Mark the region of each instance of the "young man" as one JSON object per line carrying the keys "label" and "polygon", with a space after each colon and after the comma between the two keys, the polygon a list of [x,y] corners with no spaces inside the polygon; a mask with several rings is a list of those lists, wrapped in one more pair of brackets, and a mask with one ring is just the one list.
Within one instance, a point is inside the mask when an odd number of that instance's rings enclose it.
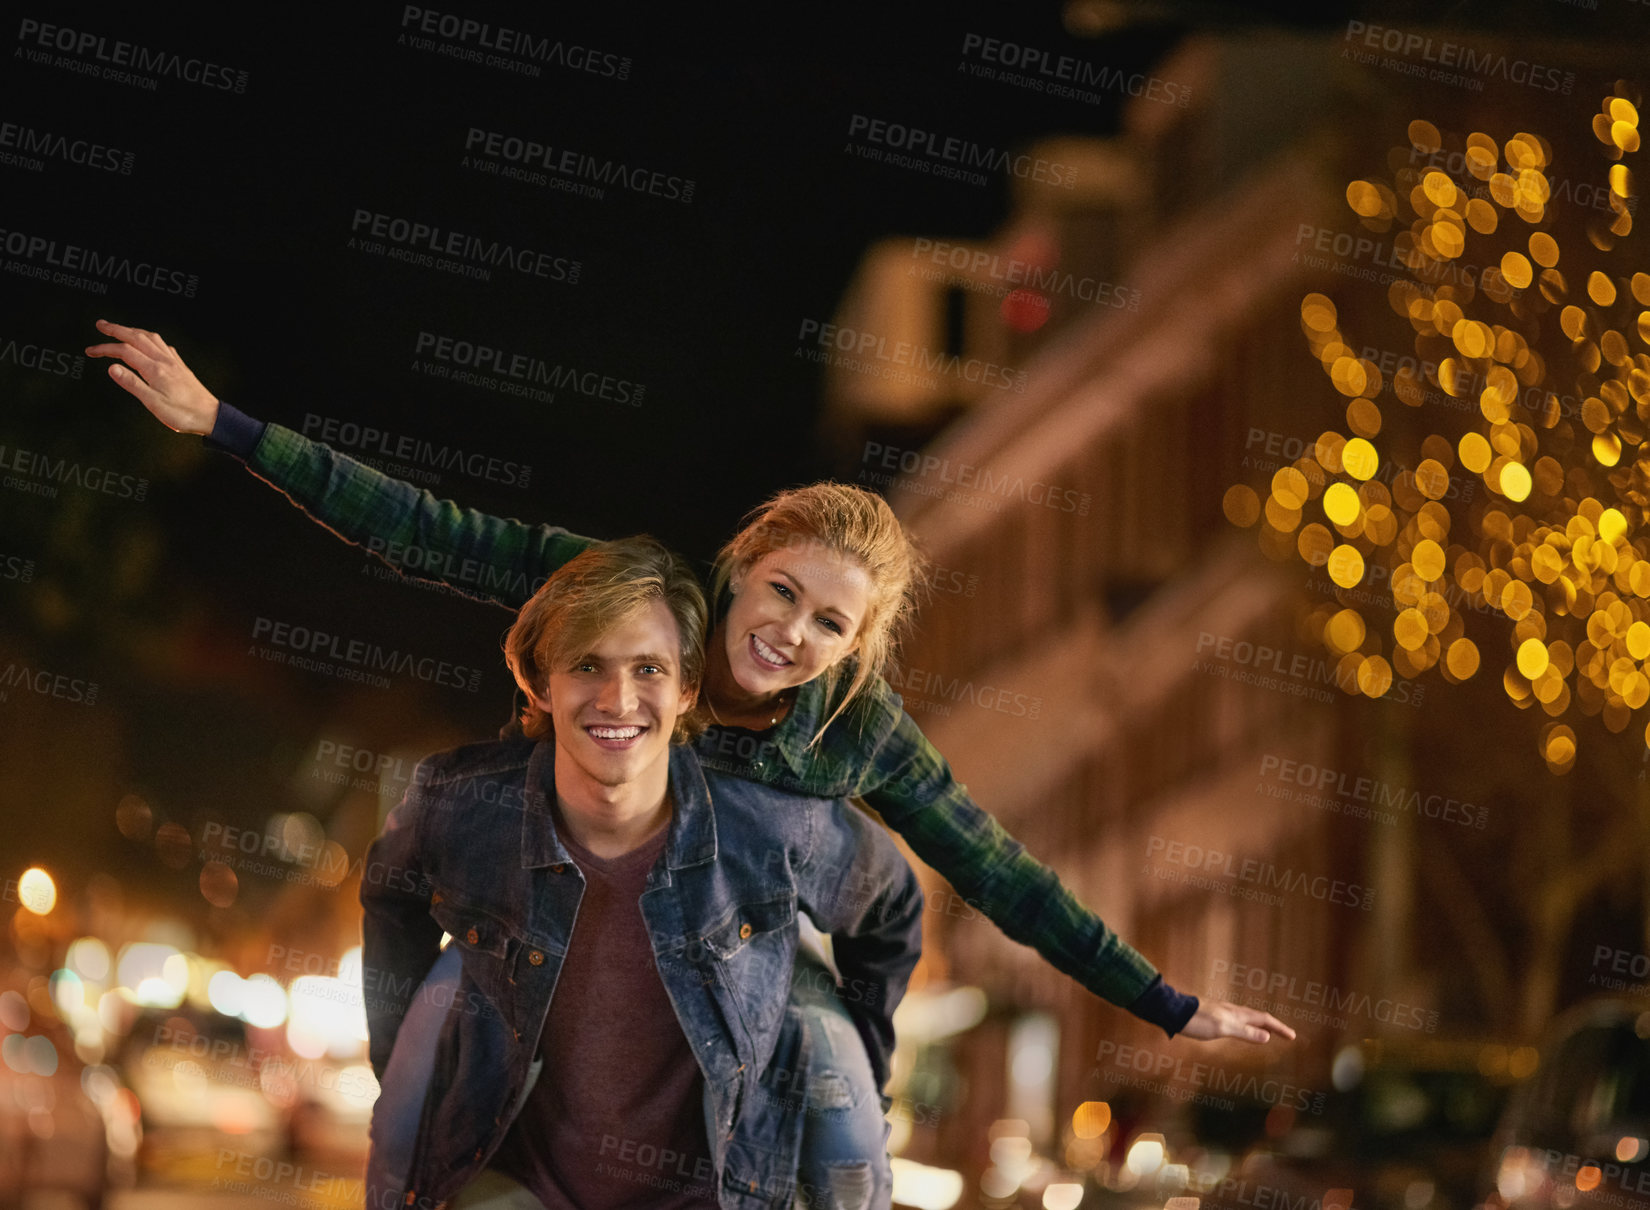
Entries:
{"label": "young man", "polygon": [[[914,875],[886,835],[844,802],[799,797],[703,770],[687,742],[703,663],[704,599],[690,570],[650,538],[594,546],[558,570],[523,609],[505,644],[510,665],[529,700],[521,738],[473,745],[426,759],[368,855],[362,889],[365,964],[377,988],[368,1003],[371,1062],[382,1079],[414,991],[435,963],[443,930],[462,956],[458,987],[443,1021],[399,1205],[426,1207],[734,1207],[791,1205],[795,1192],[808,1040],[788,1002],[801,910],[828,932],[879,1087],[887,1078],[893,1013],[919,954],[922,897]],[[886,1157],[881,1173],[850,1173],[859,1205],[887,1204]],[[840,1204],[840,1186],[804,1189],[811,1205]]]}

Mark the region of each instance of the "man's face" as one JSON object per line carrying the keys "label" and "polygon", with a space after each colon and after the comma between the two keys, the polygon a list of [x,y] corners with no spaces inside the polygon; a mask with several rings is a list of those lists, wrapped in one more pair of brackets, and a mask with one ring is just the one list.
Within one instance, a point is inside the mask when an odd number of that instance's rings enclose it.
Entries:
{"label": "man's face", "polygon": [[674,617],[663,600],[654,600],[624,623],[604,631],[588,650],[549,672],[548,696],[533,700],[551,716],[555,734],[559,780],[565,760],[584,777],[604,787],[619,787],[668,762],[668,747],[678,716],[692,707],[695,693],[680,682],[680,636]]}

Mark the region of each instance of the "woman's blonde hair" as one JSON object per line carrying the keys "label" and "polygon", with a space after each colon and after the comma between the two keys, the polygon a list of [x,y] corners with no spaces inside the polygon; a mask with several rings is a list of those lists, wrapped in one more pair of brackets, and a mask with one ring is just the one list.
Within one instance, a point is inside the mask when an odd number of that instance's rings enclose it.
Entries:
{"label": "woman's blonde hair", "polygon": [[[916,607],[918,590],[924,583],[925,560],[887,502],[873,492],[852,484],[824,481],[778,493],[749,514],[742,529],[719,551],[714,570],[713,593],[718,601],[735,576],[742,576],[755,562],[778,549],[824,549],[857,562],[871,579],[871,596],[857,633],[858,647],[854,673],[838,703],[811,742],[817,742],[827,727],[882,673]],[[836,696],[846,659],[824,672],[828,700]]]}
{"label": "woman's blonde hair", "polygon": [[[595,544],[559,568],[524,605],[504,639],[505,660],[528,699],[520,717],[523,731],[529,738],[546,739],[554,733],[550,716],[533,701],[534,696],[547,696],[549,673],[586,653],[601,634],[630,620],[653,601],[662,599],[678,624],[680,650],[679,677],[682,688],[698,691],[703,679],[707,609],[699,581],[687,564],[656,540],[644,535]],[[699,710],[693,709],[679,714],[671,742],[686,742],[705,728]]]}

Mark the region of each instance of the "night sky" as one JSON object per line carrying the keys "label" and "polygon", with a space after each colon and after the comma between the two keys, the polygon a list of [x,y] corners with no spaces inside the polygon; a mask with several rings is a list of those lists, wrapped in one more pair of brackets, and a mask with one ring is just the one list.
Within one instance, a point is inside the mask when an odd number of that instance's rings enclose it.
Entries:
{"label": "night sky", "polygon": [[[508,614],[374,577],[365,559],[307,522],[230,459],[165,430],[80,354],[99,316],[161,331],[216,393],[263,419],[324,433],[362,425],[531,471],[442,472],[432,491],[486,511],[608,536],[647,530],[689,554],[707,556],[771,490],[855,470],[818,441],[821,367],[796,355],[803,321],[829,321],[866,246],[887,235],[986,238],[1008,214],[1005,177],[978,188],[860,160],[843,150],[855,120],[880,120],[1017,152],[1042,135],[1116,133],[1119,106],[1080,104],[971,78],[959,68],[966,39],[987,36],[1134,72],[1151,67],[1191,29],[1272,26],[1294,6],[1131,6],[1142,19],[1103,38],[1073,36],[1054,5],[803,6],[708,18],[699,6],[520,8],[469,2],[440,10],[378,3],[323,10],[274,5],[203,22],[170,12],[37,4],[4,26],[0,151],[41,161],[0,167],[0,441],[9,467],[23,452],[99,470],[110,491],[65,484],[54,499],[0,490],[0,664],[98,687],[96,704],[13,686],[0,707],[8,859],[152,876],[199,909],[192,870],[171,875],[112,826],[116,801],[137,792],[162,820],[258,827],[270,811],[296,809],[287,788],[318,742],[361,735],[384,747],[415,716],[453,741],[486,736],[507,717],[511,688],[497,648]],[[476,693],[408,684],[378,694],[264,664],[248,650],[260,621],[331,630],[482,670]],[[415,370],[421,335],[523,355],[629,385],[630,403],[560,389],[551,403],[441,380]],[[348,247],[367,212],[546,253],[548,276],[496,269],[487,283]],[[600,201],[464,164],[488,132],[655,173],[666,196],[610,186]],[[75,254],[170,270],[157,288],[111,280],[106,293],[18,274]],[[1450,10],[1449,20],[1560,33],[1578,9],[1536,5]],[[533,77],[462,58],[494,51],[508,28],[562,50]],[[100,78],[123,42],[143,49],[156,89]],[[1310,29],[1344,27],[1348,5],[1317,10]],[[179,77],[204,61],[230,88]],[[1392,12],[1441,20],[1436,8],[1403,5]],[[327,824],[329,802],[307,804]]]}

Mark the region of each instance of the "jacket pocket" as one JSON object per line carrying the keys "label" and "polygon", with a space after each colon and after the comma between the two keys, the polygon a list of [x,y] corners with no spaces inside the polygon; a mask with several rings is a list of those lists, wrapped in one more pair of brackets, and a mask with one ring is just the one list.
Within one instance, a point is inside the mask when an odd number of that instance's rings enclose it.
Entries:
{"label": "jacket pocket", "polygon": [[764,1066],[772,1050],[788,995],[776,990],[789,988],[796,936],[796,901],[790,894],[778,898],[738,905],[722,920],[702,934],[703,952],[727,1020],[740,1022],[745,1035],[743,1060]]}
{"label": "jacket pocket", "polygon": [[515,1007],[514,962],[522,947],[513,930],[501,919],[485,911],[446,897],[439,890],[432,899],[431,914],[452,939],[448,945],[458,948],[462,961],[462,976],[450,1010],[456,1013],[485,1014],[491,1011],[516,1028]]}
{"label": "jacket pocket", "polygon": [[771,939],[768,935],[791,925],[797,919],[795,896],[787,895],[764,902],[740,905],[724,920],[704,933],[703,941],[711,956],[723,962],[733,959],[749,946],[760,946]]}

